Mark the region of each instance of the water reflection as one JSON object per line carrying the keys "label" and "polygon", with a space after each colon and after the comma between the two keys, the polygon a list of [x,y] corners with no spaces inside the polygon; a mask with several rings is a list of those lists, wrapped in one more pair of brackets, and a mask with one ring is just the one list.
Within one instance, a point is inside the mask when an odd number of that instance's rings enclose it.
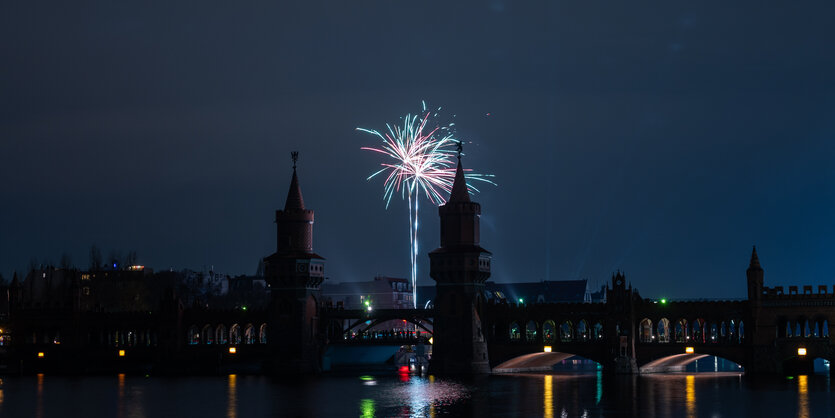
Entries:
{"label": "water reflection", "polygon": [[227,382],[227,418],[237,418],[237,376],[234,374],[229,374]]}
{"label": "water reflection", "polygon": [[808,375],[799,375],[798,378],[798,418],[809,418],[809,404],[808,381]]}
{"label": "water reflection", "polygon": [[44,377],[44,373],[38,373],[36,376],[37,380],[36,401],[35,418],[43,418],[44,414],[43,389]]}
{"label": "water reflection", "polygon": [[62,417],[69,413],[86,417],[154,417],[186,412],[190,416],[300,416],[426,417],[491,416],[588,417],[635,416],[654,418],[677,417],[788,416],[803,417],[832,416],[835,400],[830,391],[829,376],[763,377],[749,378],[729,373],[689,373],[631,376],[612,376],[598,372],[507,375],[468,379],[410,375],[406,379],[395,371],[373,375],[352,374],[288,381],[250,376],[227,375],[222,377],[163,378],[126,376],[82,377],[51,376],[47,386],[45,376],[4,377],[0,388],[3,417]]}
{"label": "water reflection", "polygon": [[553,375],[544,375],[544,388],[543,405],[544,411],[543,416],[546,418],[553,418],[553,412],[554,408],[553,403]]}
{"label": "water reflection", "polygon": [[696,418],[696,399],[695,380],[695,376],[691,375],[687,375],[686,378],[685,390],[686,400],[686,414],[688,418]]}
{"label": "water reflection", "polygon": [[362,399],[359,406],[360,410],[360,418],[375,418],[375,408],[373,399]]}
{"label": "water reflection", "polygon": [[117,390],[117,417],[121,418],[125,416],[125,404],[124,400],[125,390],[125,374],[119,373],[117,379],[118,377]]}

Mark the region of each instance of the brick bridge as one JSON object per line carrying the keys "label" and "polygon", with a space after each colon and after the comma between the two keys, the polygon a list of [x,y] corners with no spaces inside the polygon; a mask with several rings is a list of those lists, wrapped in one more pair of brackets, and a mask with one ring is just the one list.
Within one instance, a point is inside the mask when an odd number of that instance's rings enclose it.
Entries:
{"label": "brick bridge", "polygon": [[[814,294],[807,285],[802,293],[792,286],[787,293],[781,287],[767,288],[762,286],[762,270],[754,250],[748,272],[750,299],[734,301],[661,301],[641,298],[637,291],[625,285],[625,276],[619,272],[612,277],[607,303],[570,303],[522,305],[489,303],[484,305],[481,324],[491,371],[545,370],[574,354],[600,363],[605,370],[627,373],[643,373],[675,370],[704,356],[717,356],[737,363],[749,372],[773,373],[808,372],[815,357],[835,361],[835,347],[829,339],[835,328],[831,320],[835,315],[835,292],[821,285]],[[370,327],[388,320],[401,319],[430,331],[435,309],[373,311],[324,309],[321,314],[327,326],[327,343],[337,344],[358,327]],[[458,335],[462,347],[468,344],[468,335]],[[800,348],[807,350],[805,355],[797,354]]]}
{"label": "brick bridge", "polygon": [[[488,303],[483,291],[491,269],[491,253],[480,246],[480,205],[470,199],[460,158],[449,200],[440,208],[440,247],[430,252],[430,276],[437,282],[434,309],[349,311],[327,308],[321,301],[319,287],[324,278],[324,259],[313,252],[313,210],[305,208],[295,169],[284,209],[276,211],[277,251],[264,259],[265,277],[272,291],[268,309],[230,312],[185,308],[172,293],[155,312],[110,313],[82,309],[83,288],[75,284],[69,288],[69,299],[46,307],[30,307],[21,301],[22,290],[16,279],[6,293],[10,307],[6,334],[12,335],[12,347],[0,346],[0,367],[55,361],[59,366],[86,365],[112,369],[129,360],[138,365],[165,365],[172,370],[224,370],[246,360],[252,370],[277,374],[313,373],[321,370],[322,356],[327,345],[345,343],[348,333],[389,320],[404,320],[433,335],[431,371],[440,374],[479,374],[502,370],[546,368],[572,354],[599,362],[608,371],[631,373],[670,370],[706,355],[715,355],[740,364],[748,372],[767,373],[809,372],[815,357],[835,361],[835,348],[830,337],[835,330],[835,288],[829,293],[828,286],[778,287],[767,288],[763,283],[764,273],[754,248],[747,271],[747,300],[735,301],[662,302],[642,298],[620,271],[612,277],[606,303],[513,305]],[[387,336],[407,342],[416,337],[407,333]]]}

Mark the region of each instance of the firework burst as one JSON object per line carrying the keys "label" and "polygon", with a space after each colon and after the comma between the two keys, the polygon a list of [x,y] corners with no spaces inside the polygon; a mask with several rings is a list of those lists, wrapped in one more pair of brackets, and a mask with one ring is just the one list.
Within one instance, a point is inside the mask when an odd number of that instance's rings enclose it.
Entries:
{"label": "firework burst", "polygon": [[[439,115],[427,110],[424,102],[421,114],[404,116],[402,125],[385,124],[387,129],[383,134],[376,130],[357,128],[357,130],[371,134],[379,138],[383,144],[379,147],[362,147],[362,149],[382,154],[387,160],[381,163],[382,168],[367,178],[369,180],[379,175],[385,175],[383,198],[387,208],[395,195],[399,193],[402,198],[408,202],[409,212],[411,276],[413,296],[413,307],[417,306],[416,290],[418,245],[418,219],[419,195],[423,194],[434,206],[443,204],[453,185],[456,169],[455,158],[460,141],[454,137],[454,123],[442,126],[431,127],[433,119]],[[494,184],[489,178],[493,176],[474,173],[470,170],[465,170],[465,177],[469,180],[475,180]],[[467,182],[468,190],[472,192],[479,190]]]}

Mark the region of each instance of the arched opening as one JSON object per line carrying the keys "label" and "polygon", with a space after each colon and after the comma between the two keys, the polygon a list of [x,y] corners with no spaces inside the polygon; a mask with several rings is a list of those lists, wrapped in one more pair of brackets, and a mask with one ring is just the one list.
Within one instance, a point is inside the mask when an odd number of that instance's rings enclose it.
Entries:
{"label": "arched opening", "polygon": [[510,324],[509,331],[509,336],[511,341],[513,342],[517,342],[521,340],[521,334],[520,329],[518,323],[514,321]]}
{"label": "arched opening", "polygon": [[247,324],[244,329],[243,338],[243,342],[246,344],[254,344],[256,339],[254,327],[252,324]]}
{"label": "arched opening", "polygon": [[811,337],[812,336],[812,332],[810,327],[808,319],[804,319],[804,333],[803,335],[807,338]]}
{"label": "arched opening", "polygon": [[739,322],[738,341],[740,344],[744,342],[745,336],[744,322],[741,319]]}
{"label": "arched opening", "polygon": [[532,320],[531,320],[527,322],[526,327],[526,342],[536,342],[537,336],[537,324]]}
{"label": "arched opening", "polygon": [[230,328],[229,334],[229,338],[230,344],[234,345],[241,344],[241,329],[240,325],[236,324],[233,324]]}
{"label": "arched opening", "polygon": [[692,337],[695,343],[705,343],[705,323],[704,319],[698,318],[692,322]]}
{"label": "arched opening", "polygon": [[720,357],[697,352],[695,353],[685,353],[673,355],[654,360],[640,367],[639,372],[643,374],[652,373],[674,373],[678,372],[699,373],[704,372],[708,373],[725,372],[743,372],[744,370],[741,365],[733,361]]}
{"label": "arched opening", "polygon": [[592,334],[594,339],[597,340],[601,340],[603,337],[603,324],[600,322],[596,322],[593,328]]}
{"label": "arched opening", "polygon": [[829,331],[828,321],[824,319],[822,329],[822,334],[821,332],[822,337],[828,338],[830,336]]}
{"label": "arched opening", "polygon": [[711,343],[715,343],[718,341],[719,337],[719,328],[715,322],[711,322],[709,328],[709,340]]}
{"label": "arched opening", "polygon": [[546,320],[543,325],[543,342],[546,344],[551,344],[555,342],[555,334],[556,328],[555,324],[553,320]]}
{"label": "arched opening", "polygon": [[267,324],[265,323],[260,325],[259,330],[259,343],[262,344],[267,344]]}
{"label": "arched opening", "polygon": [[506,361],[493,368],[493,373],[547,372],[559,371],[562,372],[571,371],[584,372],[601,369],[600,364],[592,360],[569,353],[557,352],[539,352],[519,356]]}
{"label": "arched opening", "polygon": [[588,341],[589,337],[587,322],[583,318],[578,322],[576,330],[577,330],[576,337],[578,341],[584,342]]}
{"label": "arched opening", "polygon": [[787,320],[786,325],[785,334],[786,338],[791,338],[792,336],[792,329],[791,322]]}
{"label": "arched opening", "polygon": [[687,335],[687,321],[683,318],[678,320],[675,326],[674,330],[674,334],[675,342],[682,343],[686,342],[689,338]]}
{"label": "arched opening", "polygon": [[[193,345],[195,344],[199,344],[200,342],[200,331],[197,327],[196,325],[191,325],[188,330],[187,339],[188,337],[188,343]],[[119,338],[117,336],[117,345],[118,343]],[[124,342],[123,338],[122,341]]]}
{"label": "arched opening", "polygon": [[651,319],[645,318],[640,321],[639,327],[639,338],[640,342],[645,343],[653,342],[654,338],[653,331],[653,325]]}
{"label": "arched opening", "polygon": [[658,342],[663,343],[668,343],[670,340],[670,328],[669,321],[667,318],[663,318],[658,322],[657,331],[657,338]]}
{"label": "arched opening", "polygon": [[212,330],[212,328],[210,324],[206,324],[202,329],[201,333],[203,337],[204,343],[205,344],[213,344],[214,340],[214,336]]}
{"label": "arched opening", "polygon": [[832,366],[831,361],[823,358],[818,357],[813,360],[813,367],[814,373],[819,374],[823,374],[830,375]]}
{"label": "arched opening", "polygon": [[228,344],[228,339],[225,325],[221,324],[219,324],[216,329],[215,334],[215,338],[216,344]]}
{"label": "arched opening", "polygon": [[560,328],[561,342],[571,342],[573,339],[573,325],[570,320],[566,320],[561,324]]}

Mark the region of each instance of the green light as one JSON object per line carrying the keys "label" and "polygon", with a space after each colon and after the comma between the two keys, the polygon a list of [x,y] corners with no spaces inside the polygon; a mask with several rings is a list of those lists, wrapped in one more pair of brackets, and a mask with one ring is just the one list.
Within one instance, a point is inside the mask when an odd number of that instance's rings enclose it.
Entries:
{"label": "green light", "polygon": [[241,310],[242,309],[244,311],[248,310],[247,309],[247,306],[242,306]]}
{"label": "green light", "polygon": [[370,381],[374,380],[374,377],[367,375],[362,375],[364,376],[360,376],[360,380],[366,381]]}
{"label": "green light", "polygon": [[375,417],[375,404],[373,399],[361,399],[360,402],[360,417],[365,418],[371,418]]}
{"label": "green light", "polygon": [[660,301],[661,304],[665,304],[667,303],[667,299],[666,298],[662,298]]}
{"label": "green light", "polygon": [[519,304],[524,303],[524,299],[523,298],[519,298],[519,303],[521,303]]}
{"label": "green light", "polygon": [[370,301],[367,300],[364,302],[365,306],[369,306],[370,305]]}

